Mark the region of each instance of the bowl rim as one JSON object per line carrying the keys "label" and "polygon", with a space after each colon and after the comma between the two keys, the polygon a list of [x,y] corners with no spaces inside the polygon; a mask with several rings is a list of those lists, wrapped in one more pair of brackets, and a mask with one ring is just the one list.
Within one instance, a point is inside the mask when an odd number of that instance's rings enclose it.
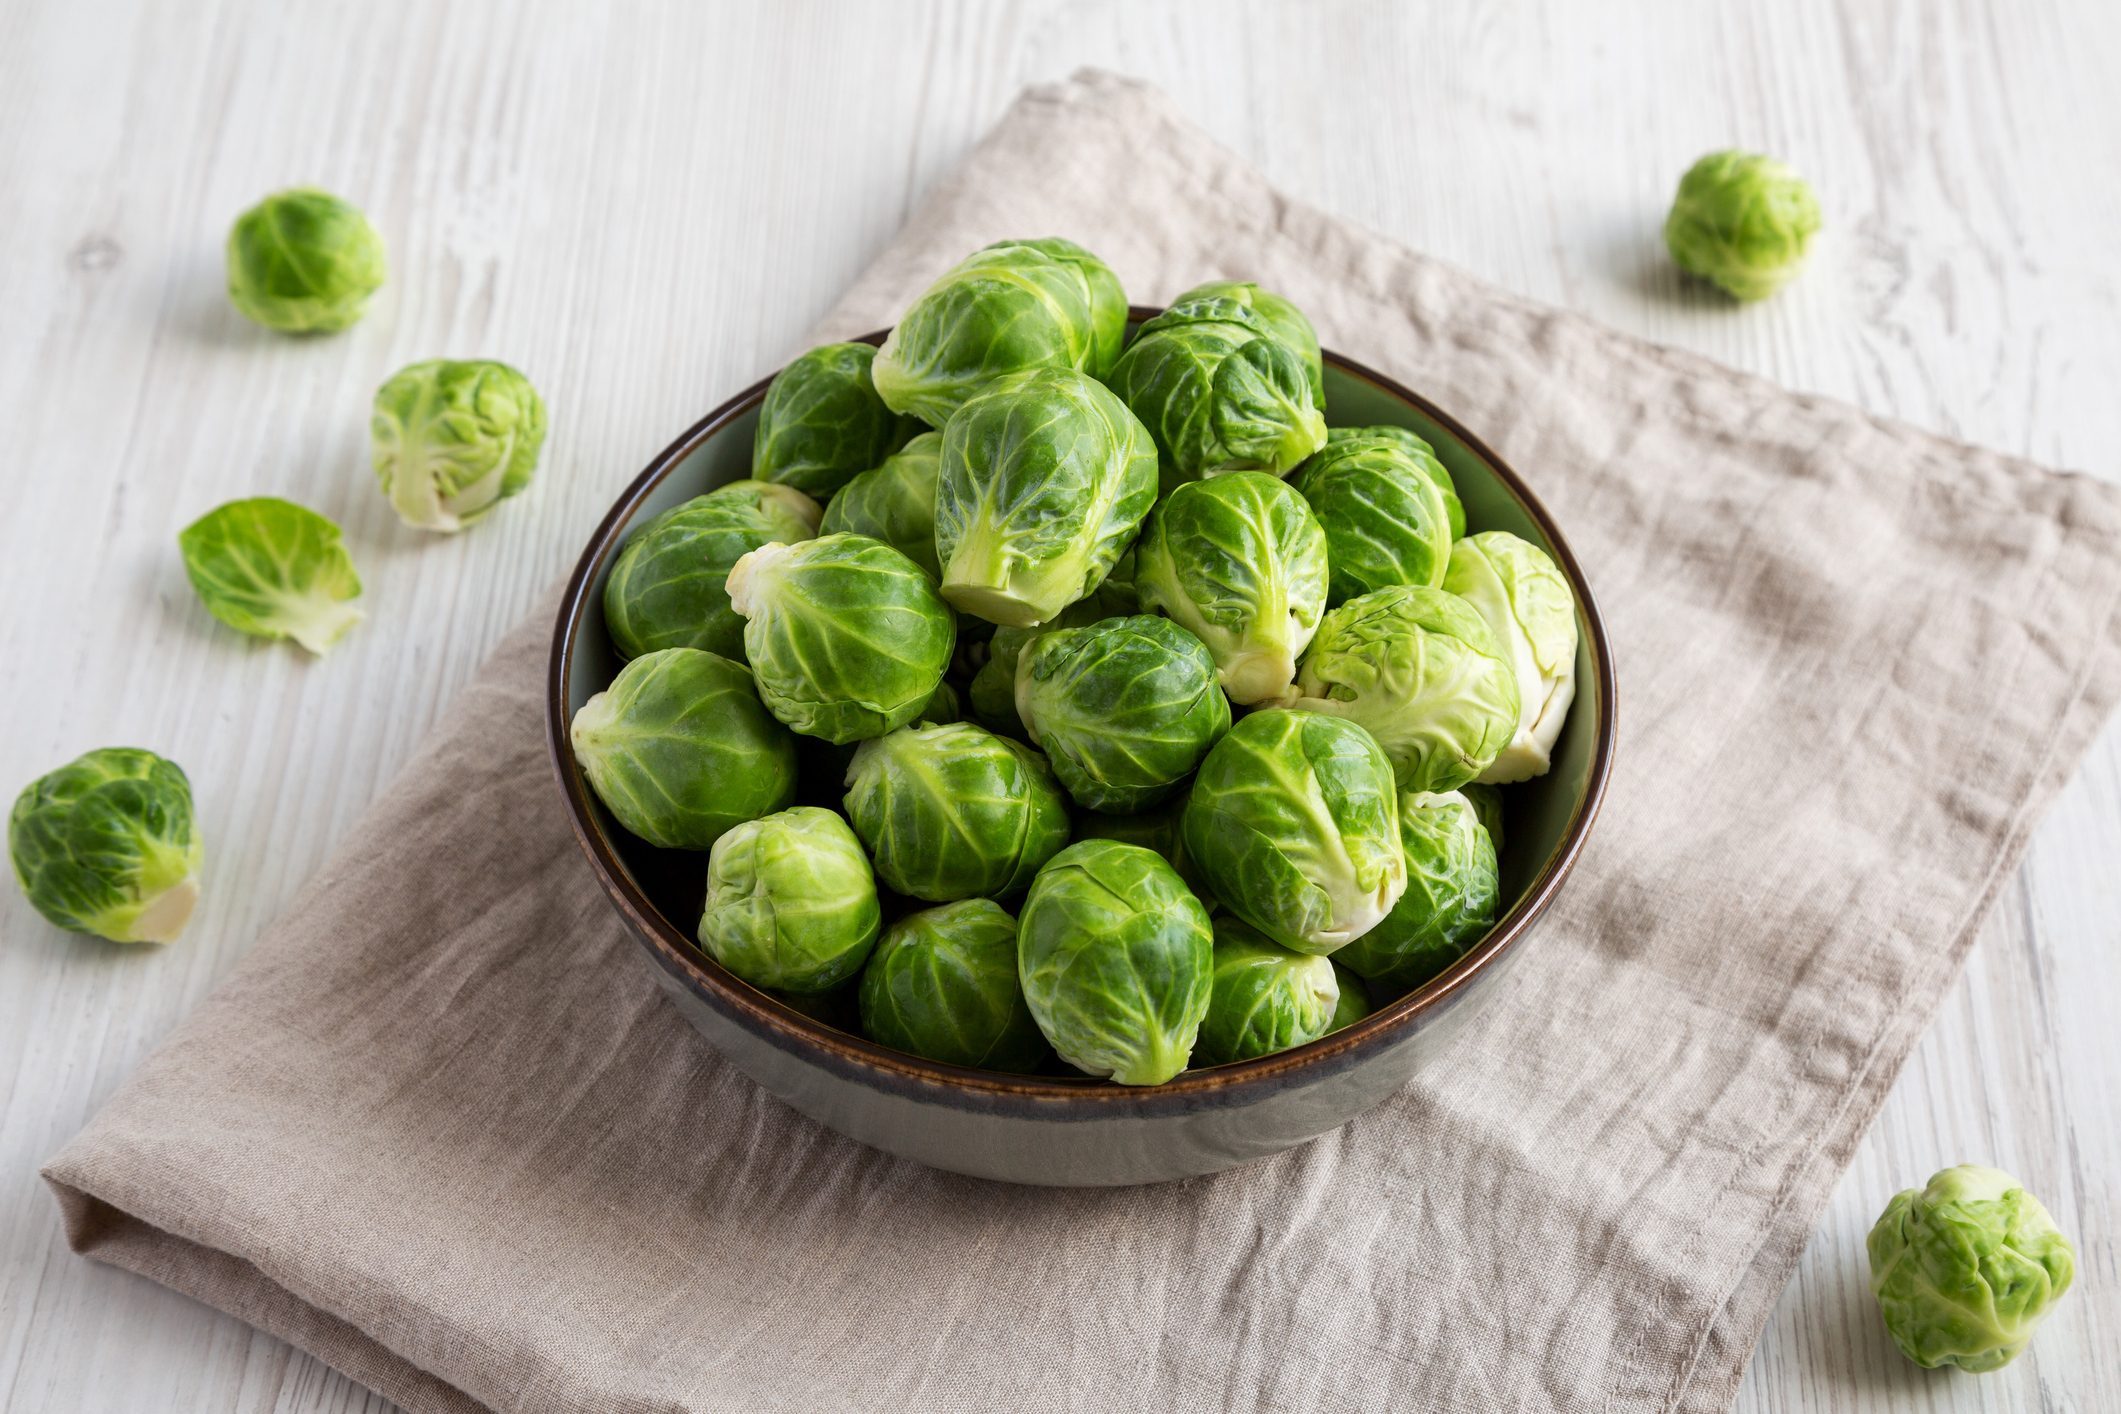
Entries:
{"label": "bowl rim", "polygon": [[[587,784],[572,756],[567,689],[578,626],[598,606],[590,591],[643,500],[703,444],[763,400],[771,374],[721,403],[654,457],[602,518],[568,579],[557,615],[548,663],[545,712],[549,750],[575,838],[634,936],[666,974],[777,1048],[806,1055],[839,1073],[895,1089],[913,1089],[984,1106],[1030,1104],[1043,1115],[1060,1112],[1082,1118],[1136,1117],[1253,1101],[1259,1092],[1341,1071],[1451,1006],[1524,937],[1549,906],[1575,867],[1605,797],[1615,746],[1616,679],[1605,625],[1580,564],[1552,516],[1511,465],[1436,403],[1356,360],[1322,349],[1324,362],[1413,408],[1455,437],[1485,465],[1541,531],[1576,595],[1592,668],[1597,719],[1587,784],[1558,849],[1519,899],[1478,944],[1431,981],[1324,1038],[1265,1057],[1185,1072],[1158,1086],[1130,1087],[1087,1076],[1018,1075],[929,1061],[825,1024],[737,977],[712,960],[637,887],[597,821]],[[1130,323],[1152,318],[1158,307],[1130,305]],[[889,331],[880,329],[848,341],[880,345]]]}

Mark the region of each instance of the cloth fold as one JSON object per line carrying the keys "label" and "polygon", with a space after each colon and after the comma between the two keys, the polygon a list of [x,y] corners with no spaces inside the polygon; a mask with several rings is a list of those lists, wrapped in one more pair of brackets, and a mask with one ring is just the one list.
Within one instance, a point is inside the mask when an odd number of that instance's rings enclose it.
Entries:
{"label": "cloth fold", "polygon": [[1620,749],[1603,816],[1575,875],[1477,1029],[1387,1105],[1295,1151],[1215,1177],[1121,1192],[1026,1190],[938,1173],[868,1150],[798,1117],[731,1071],[663,1001],[572,843],[545,755],[539,698],[550,613],[513,631],[413,764],[242,965],[46,1169],[77,1250],[142,1273],[286,1337],[412,1410],[1083,1409],[1720,1410],[1839,1171],[1955,971],[2035,819],[2121,694],[2121,491],[1867,417],[1523,301],[1282,196],[1145,86],[1092,73],[1027,93],[833,311],[823,338],[879,327],[964,252],[1005,235],[1066,235],[1101,253],[1141,301],[1217,276],[1260,280],[1303,306],[1327,343],[1431,395],[1510,459],[1554,511],[1600,596],[1621,677]]}

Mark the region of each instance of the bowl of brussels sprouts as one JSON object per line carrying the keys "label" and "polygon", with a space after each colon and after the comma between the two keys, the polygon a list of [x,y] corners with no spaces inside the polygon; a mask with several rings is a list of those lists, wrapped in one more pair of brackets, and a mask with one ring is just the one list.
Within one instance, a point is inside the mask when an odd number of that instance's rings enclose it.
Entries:
{"label": "bowl of brussels sprouts", "polygon": [[575,834],[659,984],[707,1040],[772,1094],[847,1136],[937,1167],[1009,1182],[1074,1186],[1132,1184],[1212,1172],[1290,1147],[1347,1122],[1456,1044],[1567,877],[1594,821],[1612,757],[1614,681],[1605,635],[1580,566],[1528,485],[1446,412],[1384,376],[1324,350],[1296,306],[1251,283],[1213,281],[1158,309],[1128,306],[1110,269],[1079,245],[1051,239],[999,242],[952,268],[888,331],[811,351],[711,412],[652,461],[600,523],[569,582],[555,629],[546,702],[551,749]]}

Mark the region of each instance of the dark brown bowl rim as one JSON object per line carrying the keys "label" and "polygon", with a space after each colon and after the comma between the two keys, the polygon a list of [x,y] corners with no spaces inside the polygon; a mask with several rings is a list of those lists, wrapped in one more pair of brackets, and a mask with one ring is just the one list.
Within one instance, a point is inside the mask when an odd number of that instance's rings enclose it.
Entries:
{"label": "dark brown bowl rim", "polygon": [[[1511,466],[1443,409],[1389,377],[1328,349],[1324,361],[1409,405],[1446,430],[1482,461],[1539,527],[1578,598],[1595,679],[1598,714],[1588,784],[1560,847],[1538,879],[1480,943],[1432,981],[1327,1037],[1271,1056],[1183,1073],[1158,1087],[1128,1087],[1088,1077],[1016,1075],[931,1062],[825,1025],[729,973],[705,954],[634,886],[595,820],[587,785],[572,759],[567,688],[576,627],[592,605],[589,590],[642,499],[706,441],[763,399],[771,374],[718,406],[654,458],[602,519],[567,584],[558,614],[548,670],[546,715],[550,752],[576,838],[600,881],[656,963],[688,988],[737,1013],[780,1048],[832,1062],[834,1071],[971,1102],[1030,1101],[1084,1118],[1129,1113],[1139,1116],[1247,1101],[1254,1089],[1275,1088],[1307,1071],[1335,1072],[1355,1062],[1361,1053],[1448,1007],[1518,942],[1550,905],[1572,871],[1604,799],[1614,747],[1615,674],[1603,621],[1580,565],[1551,515]],[[1161,311],[1133,305],[1129,316],[1139,322]],[[889,331],[883,329],[853,341],[880,344]]]}

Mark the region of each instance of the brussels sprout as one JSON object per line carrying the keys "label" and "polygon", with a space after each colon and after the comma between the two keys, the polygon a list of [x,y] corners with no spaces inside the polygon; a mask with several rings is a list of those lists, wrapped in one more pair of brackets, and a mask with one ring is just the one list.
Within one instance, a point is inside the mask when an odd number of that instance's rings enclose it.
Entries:
{"label": "brussels sprout", "polygon": [[1246,705],[1277,699],[1288,692],[1300,656],[1316,630],[1325,608],[1328,578],[1326,539],[1306,501],[1282,480],[1259,472],[1238,472],[1178,487],[1152,510],[1137,549],[1143,607],[1169,616],[1201,639],[1213,656],[1222,685],[1233,702]]}
{"label": "brussels sprout", "polygon": [[198,900],[203,847],[195,827],[188,777],[176,764],[141,748],[96,749],[30,783],[16,799],[10,816],[8,836],[13,875],[38,913],[59,927],[119,942],[170,942],[180,936]]}
{"label": "brussels sprout", "polygon": [[371,460],[384,494],[406,525],[452,534],[483,518],[500,502],[525,490],[532,480],[547,429],[543,400],[523,374],[506,364],[492,361],[431,360],[403,367],[376,391],[371,420]]}
{"label": "brussels sprout", "polygon": [[859,473],[877,466],[915,430],[884,405],[870,379],[876,348],[864,343],[837,343],[814,348],[791,362],[771,381],[754,430],[753,478],[794,487],[819,498],[832,495]]}
{"label": "brussels sprout", "polygon": [[1030,627],[1043,623],[1098,588],[1131,542],[1156,497],[1156,457],[1146,429],[1107,389],[1079,372],[1044,370],[998,378],[965,403],[944,429],[935,508],[936,538],[943,594],[955,607],[1003,626]]}
{"label": "brussels sprout", "polygon": [[732,826],[784,808],[793,800],[798,772],[795,739],[762,706],[749,673],[739,664],[703,650],[673,647],[634,658],[607,689],[590,698],[575,714],[569,731],[575,757],[594,791],[623,827],[651,844],[669,848],[707,850]]}
{"label": "brussels sprout", "polygon": [[1367,932],[1388,914],[1408,885],[1390,763],[1368,733],[1351,722],[1313,712],[1273,709],[1242,717],[1207,756],[1195,778],[1183,819],[1184,842],[1201,875],[1225,907],[1281,945],[1306,953],[1329,954]]}
{"label": "brussels sprout", "polygon": [[1395,445],[1412,456],[1416,464],[1435,485],[1445,502],[1451,535],[1454,540],[1465,535],[1466,523],[1464,508],[1448,471],[1436,456],[1431,443],[1410,430],[1392,425],[1376,425],[1365,427],[1342,427],[1329,429],[1327,443],[1328,448],[1359,439],[1381,439]]}
{"label": "brussels sprout", "polygon": [[916,721],[921,724],[938,725],[956,722],[963,719],[963,712],[958,691],[953,685],[946,681],[939,684],[929,701],[917,716]]}
{"label": "brussels sprout", "polygon": [[1950,1364],[1975,1373],[1996,1370],[2014,1359],[2074,1280],[2075,1251],[2042,1205],[2013,1178],[1992,1168],[1964,1165],[1935,1173],[1925,1187],[1896,1194],[1867,1237],[1872,1287],[1892,1339],[1909,1359],[1926,1369]]}
{"label": "brussels sprout", "polygon": [[942,435],[925,431],[877,466],[854,477],[831,498],[820,528],[824,534],[851,532],[882,541],[903,553],[939,581],[942,573],[936,551],[934,510]]}
{"label": "brussels sprout", "polygon": [[1452,536],[1448,505],[1423,463],[1434,459],[1388,439],[1358,436],[1327,447],[1298,471],[1290,482],[1310,505],[1326,537],[1330,575],[1327,605],[1332,608],[1373,590],[1399,585],[1439,586],[1445,572]]}
{"label": "brussels sprout", "polygon": [[816,535],[821,512],[813,499],[791,487],[745,480],[730,483],[655,516],[626,539],[608,576],[603,595],[605,623],[615,651],[628,658],[672,647],[698,648],[742,661],[744,620],[731,607],[726,585],[730,571],[740,557],[769,543],[796,543]]}
{"label": "brussels sprout", "polygon": [[1701,158],[1684,173],[1664,228],[1665,243],[1680,268],[1712,282],[1740,301],[1758,300],[1773,294],[1800,271],[1810,240],[1821,227],[1821,210],[1812,188],[1790,166],[1762,155],[1723,150]]}
{"label": "brussels sprout", "polygon": [[994,732],[1022,739],[1028,735],[1016,707],[1016,672],[1023,651],[1035,639],[1056,629],[1085,627],[1108,618],[1135,612],[1132,593],[1125,593],[1109,579],[1088,598],[1070,605],[1046,623],[1034,628],[998,628],[994,632],[985,657],[969,684],[969,702],[975,718]]}
{"label": "brussels sprout", "polygon": [[941,428],[962,405],[999,376],[1033,370],[1067,370],[1102,377],[1125,332],[1126,307],[1116,279],[1097,257],[1067,241],[1049,240],[998,243],[981,249],[939,278],[908,310],[877,353],[871,376],[886,405]]}
{"label": "brussels sprout", "polygon": [[1106,840],[1085,840],[1056,854],[1034,881],[1019,918],[1019,964],[1023,990],[1037,1024],[1062,1060],[1088,1073],[1128,1085],[1158,1085],[1185,1069],[1211,998],[1212,934],[1208,914],[1165,861],[1147,848]]}
{"label": "brussels sprout", "polygon": [[318,189],[298,188],[271,194],[236,220],[226,243],[228,295],[238,312],[260,325],[285,332],[336,332],[359,320],[371,295],[384,283],[386,270],[383,241],[361,212],[350,203]]}
{"label": "brussels sprout", "polygon": [[863,1033],[880,1044],[943,1063],[1017,1073],[1035,1071],[1050,1052],[1022,992],[1018,976],[1016,920],[989,899],[974,899],[946,904],[909,915],[888,928],[864,972],[859,994]]}
{"label": "brussels sprout", "polygon": [[880,906],[870,866],[849,826],[832,810],[800,806],[733,825],[715,841],[710,854],[705,902],[697,932],[704,950],[733,974],[756,985],[803,993],[824,992],[853,976],[868,958],[880,930]]}
{"label": "brussels sprout", "polygon": [[1488,931],[1494,921],[1499,895],[1496,852],[1471,803],[1459,792],[1437,794],[1408,791],[1399,798],[1399,825],[1406,863],[1407,889],[1383,921],[1333,956],[1354,971],[1398,991],[1412,990],[1442,972]]}
{"label": "brussels sprout", "polygon": [[846,774],[845,809],[885,884],[896,892],[928,902],[946,902],[973,897],[1006,897],[1025,888],[1039,868],[1068,841],[1069,824],[1065,800],[1043,756],[967,722],[903,728],[858,747]]}
{"label": "brussels sprout", "polygon": [[1265,325],[1270,335],[1300,355],[1305,367],[1312,404],[1322,411],[1325,405],[1321,349],[1317,332],[1303,312],[1287,299],[1250,282],[1214,281],[1192,287],[1171,301],[1172,307],[1203,299],[1229,299],[1251,310]]}
{"label": "brussels sprout", "polygon": [[1485,621],[1514,673],[1521,705],[1512,739],[1477,778],[1491,784],[1513,783],[1544,774],[1574,696],[1577,629],[1574,598],[1568,582],[1545,552],[1509,532],[1491,531],[1469,537],[1453,545],[1443,587],[1472,606]]}
{"label": "brussels sprout", "polygon": [[1336,958],[1330,960],[1339,992],[1333,1012],[1324,1034],[1331,1034],[1362,1019],[1372,1011],[1365,984],[1359,976],[1344,966]]}
{"label": "brussels sprout", "polygon": [[1138,615],[1040,634],[1023,650],[1015,677],[1017,711],[1033,742],[1045,750],[1064,789],[1084,808],[1124,814],[1144,809],[1173,794],[1231,723],[1230,704],[1218,685],[1213,658],[1199,640],[1166,618]]}
{"label": "brussels sprout", "polygon": [[1212,895],[1207,891],[1185,847],[1182,827],[1184,796],[1179,796],[1151,809],[1131,815],[1106,814],[1092,811],[1081,812],[1074,823],[1076,839],[1106,839],[1142,846],[1159,854],[1212,914],[1216,905]]}
{"label": "brussels sprout", "polygon": [[1211,1001],[1199,1031],[1196,1053],[1203,1064],[1216,1065],[1265,1056],[1316,1040],[1328,1030],[1338,1006],[1339,989],[1333,962],[1326,957],[1295,952],[1280,946],[1239,920],[1225,916],[1214,923]]}
{"label": "brussels sprout", "polygon": [[1501,790],[1497,786],[1475,782],[1459,786],[1458,791],[1471,805],[1482,826],[1486,831],[1499,858],[1504,847],[1504,804]]}
{"label": "brussels sprout", "polygon": [[1206,298],[1176,304],[1143,325],[1110,373],[1109,384],[1149,429],[1160,456],[1181,480],[1235,469],[1256,468],[1284,475],[1325,443],[1325,419],[1314,402],[1303,354],[1280,340],[1262,316],[1233,298]]}
{"label": "brussels sprout", "polygon": [[1442,590],[1400,585],[1363,595],[1329,612],[1298,671],[1296,706],[1348,718],[1366,727],[1389,757],[1402,788],[1448,792],[1481,775],[1511,741],[1519,716],[1520,694],[1509,662],[1479,613],[1461,599]]}
{"label": "brussels sprout", "polygon": [[914,720],[931,699],[952,656],[956,621],[925,572],[899,552],[868,537],[842,533],[791,544],[767,544],[740,557],[726,581],[733,610],[745,619],[744,646],[763,700],[775,715],[797,731],[839,744],[878,736]]}
{"label": "brussels sprout", "polygon": [[209,612],[221,622],[246,634],[272,639],[289,638],[319,656],[364,617],[355,602],[361,595],[361,582],[335,523],[312,510],[278,498],[259,497],[225,503],[181,531],[178,543],[189,581]]}

